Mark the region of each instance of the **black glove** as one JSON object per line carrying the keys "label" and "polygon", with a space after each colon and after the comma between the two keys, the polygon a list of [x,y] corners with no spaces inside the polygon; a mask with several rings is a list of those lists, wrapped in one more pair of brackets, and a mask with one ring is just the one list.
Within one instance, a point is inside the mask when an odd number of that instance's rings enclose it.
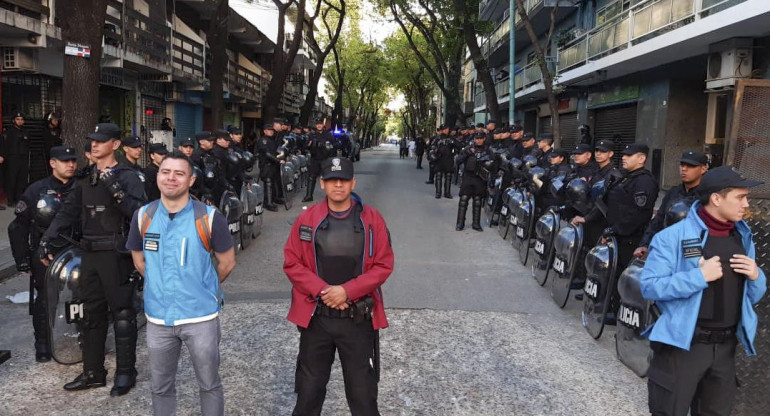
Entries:
{"label": "black glove", "polygon": [[18,272],[29,272],[31,269],[31,262],[29,258],[25,258],[18,262],[17,263],[16,267]]}
{"label": "black glove", "polygon": [[125,193],[122,188],[119,182],[114,170],[110,169],[102,173],[100,178],[104,185],[107,189],[110,194],[117,200],[121,200],[125,197]]}
{"label": "black glove", "polygon": [[138,291],[143,291],[144,287],[144,278],[137,270],[133,270],[130,274],[129,277],[129,281],[135,284]]}
{"label": "black glove", "polygon": [[50,260],[48,256],[53,254],[48,240],[44,239],[40,241],[38,248],[38,255],[39,259],[44,260]]}
{"label": "black glove", "polygon": [[612,237],[615,233],[612,227],[606,227],[602,232],[602,238],[608,238]]}

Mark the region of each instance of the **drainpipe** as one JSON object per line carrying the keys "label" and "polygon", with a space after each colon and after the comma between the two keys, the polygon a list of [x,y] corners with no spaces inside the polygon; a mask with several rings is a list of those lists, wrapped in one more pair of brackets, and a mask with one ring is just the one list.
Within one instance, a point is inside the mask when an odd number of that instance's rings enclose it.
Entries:
{"label": "drainpipe", "polygon": [[510,126],[514,123],[515,115],[515,37],[515,10],[516,0],[509,0],[509,23],[510,27],[509,34],[509,103],[508,122]]}

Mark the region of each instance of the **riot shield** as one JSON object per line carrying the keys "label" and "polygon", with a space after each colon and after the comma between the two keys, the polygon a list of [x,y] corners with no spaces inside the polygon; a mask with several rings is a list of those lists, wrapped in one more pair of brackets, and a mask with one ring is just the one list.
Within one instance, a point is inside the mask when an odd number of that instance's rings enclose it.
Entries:
{"label": "riot shield", "polygon": [[509,218],[511,214],[509,205],[513,195],[516,191],[514,187],[509,187],[503,192],[502,197],[502,205],[499,216],[498,223],[498,235],[505,240],[507,236],[509,229]]}
{"label": "riot shield", "polygon": [[536,209],[536,204],[534,196],[530,194],[521,204],[519,210],[518,222],[516,230],[516,238],[521,239],[518,248],[519,257],[522,265],[526,265],[531,251],[532,236],[536,219],[535,215]]}
{"label": "riot shield", "polygon": [[292,165],[293,173],[294,192],[297,193],[301,190],[302,184],[300,180],[301,174],[301,170],[300,161],[297,155],[293,155],[290,159]]}
{"label": "riot shield", "polygon": [[515,232],[517,223],[518,223],[516,214],[517,216],[518,207],[525,198],[525,194],[519,189],[515,189],[511,196],[508,206],[507,231],[504,238],[506,240],[511,240],[516,241]]}
{"label": "riot shield", "polygon": [[498,215],[497,207],[502,193],[501,184],[502,178],[494,175],[488,184],[489,190],[487,199],[484,208],[487,226],[490,227]]}
{"label": "riot shield", "polygon": [[241,202],[243,215],[241,217],[241,245],[244,249],[248,247],[253,237],[253,232],[254,216],[253,208],[250,203],[250,196],[249,185],[245,182],[241,185],[240,196],[240,200]]}
{"label": "riot shield", "polygon": [[254,216],[254,220],[252,224],[252,238],[255,238],[261,234],[263,222],[263,214],[264,190],[263,185],[256,179],[251,182],[249,190],[249,209]]}
{"label": "riot shield", "polygon": [[281,164],[279,178],[281,183],[282,191],[283,189],[284,206],[286,210],[290,210],[293,204],[294,189],[295,185],[293,181],[294,175],[293,168],[293,164],[290,162],[286,162],[288,163]]}
{"label": "riot shield", "polygon": [[240,200],[233,191],[225,191],[222,195],[220,202],[219,208],[222,213],[228,222],[228,226],[235,250],[237,253],[241,248],[242,233],[241,224],[243,213],[243,207]]}
{"label": "riot shield", "polygon": [[558,233],[560,225],[560,216],[557,210],[553,209],[547,210],[537,221],[535,225],[534,236],[532,275],[539,285],[543,286],[547,280],[553,259],[554,252],[553,248],[554,236]]}
{"label": "riot shield", "polygon": [[652,357],[652,352],[647,338],[640,334],[653,323],[654,315],[651,311],[654,303],[643,298],[640,286],[640,278],[645,262],[636,257],[618,278],[618,287],[620,298],[620,305],[617,317],[618,324],[615,336],[616,353],[619,360],[641,377],[645,377]]}
{"label": "riot shield", "polygon": [[609,237],[607,243],[595,246],[587,253],[585,261],[586,275],[586,281],[584,289],[584,302],[582,314],[582,323],[586,330],[594,339],[598,339],[601,335],[605,325],[605,316],[610,310],[610,304],[616,282],[615,272],[617,265],[617,242],[615,237]]}
{"label": "riot shield", "polygon": [[79,338],[79,327],[83,314],[83,304],[79,302],[79,288],[82,251],[76,247],[70,247],[60,252],[51,263],[46,272],[46,296],[48,307],[48,322],[50,330],[52,357],[61,364],[75,364],[82,361],[82,353]]}
{"label": "riot shield", "polygon": [[308,157],[304,155],[298,155],[297,157],[299,161],[300,171],[300,186],[304,187],[307,183],[308,175],[309,175],[308,164],[309,164]]}
{"label": "riot shield", "polygon": [[574,225],[565,221],[554,239],[554,254],[549,275],[551,276],[551,296],[555,303],[561,308],[565,306],[569,297],[572,281],[580,267],[578,267],[581,261],[584,261],[581,254],[584,236],[583,224]]}

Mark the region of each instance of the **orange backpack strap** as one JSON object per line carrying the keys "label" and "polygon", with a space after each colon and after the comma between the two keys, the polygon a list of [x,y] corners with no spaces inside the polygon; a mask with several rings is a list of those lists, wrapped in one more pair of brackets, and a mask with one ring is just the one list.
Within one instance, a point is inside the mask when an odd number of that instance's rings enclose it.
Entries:
{"label": "orange backpack strap", "polygon": [[138,217],[138,224],[140,231],[141,236],[143,239],[146,233],[149,228],[152,218],[157,210],[160,201],[156,200],[146,205],[139,210]]}
{"label": "orange backpack strap", "polygon": [[205,249],[210,253],[213,249],[211,246],[211,227],[212,227],[214,211],[212,210],[210,215],[208,211],[208,206],[201,202],[193,200],[193,205],[196,229],[199,237]]}

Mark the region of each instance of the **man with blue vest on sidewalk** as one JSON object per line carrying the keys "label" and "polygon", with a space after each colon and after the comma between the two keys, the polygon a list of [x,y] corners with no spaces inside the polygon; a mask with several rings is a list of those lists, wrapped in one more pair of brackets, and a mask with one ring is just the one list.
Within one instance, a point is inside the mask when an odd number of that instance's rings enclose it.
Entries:
{"label": "man with blue vest on sidewalk", "polygon": [[737,387],[735,361],[736,342],[741,341],[747,355],[756,355],[754,342],[758,321],[754,308],[766,291],[766,278],[755,262],[755,246],[750,228],[743,219],[747,212],[749,188],[763,184],[745,178],[733,167],[723,166],[709,171],[702,177],[699,188],[699,200],[694,203],[685,219],[661,231],[653,238],[641,278],[641,291],[646,299],[655,301],[661,315],[648,332],[654,354],[648,374],[649,411],[654,415],[700,415],[730,415]]}
{"label": "man with blue vest on sidewalk", "polygon": [[131,252],[136,269],[145,277],[144,302],[147,325],[147,341],[153,410],[155,415],[176,415],[176,400],[175,379],[182,343],[186,344],[199,384],[202,415],[224,415],[224,397],[219,371],[219,345],[221,329],[218,316],[222,308],[221,284],[235,267],[235,256],[226,218],[214,208],[190,198],[189,190],[195,180],[192,162],[178,150],[168,154],[160,164],[157,178],[161,198],[138,209],[133,218],[126,246]]}

